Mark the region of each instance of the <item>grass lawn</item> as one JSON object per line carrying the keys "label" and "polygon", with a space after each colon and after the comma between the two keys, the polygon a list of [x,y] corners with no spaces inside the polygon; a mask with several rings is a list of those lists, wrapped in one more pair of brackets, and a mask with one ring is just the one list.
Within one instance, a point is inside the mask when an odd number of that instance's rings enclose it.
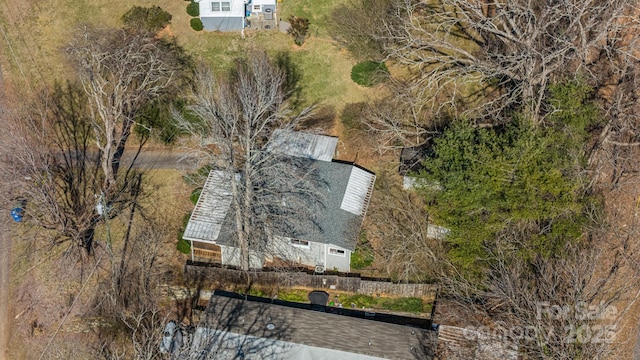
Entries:
{"label": "grass lawn", "polygon": [[280,18],[285,21],[292,15],[299,17],[310,19],[309,30],[309,34],[313,36],[328,37],[328,29],[330,25],[330,21],[331,11],[339,4],[347,3],[347,0],[327,0],[323,1],[313,0],[285,0],[279,4],[280,6]]}
{"label": "grass lawn", "polygon": [[[396,311],[414,313],[430,313],[431,309],[431,303],[420,298],[415,298],[411,297],[407,298],[376,297],[363,294],[354,294],[342,292],[329,291],[330,295],[329,300],[331,305],[338,306],[338,303],[342,303],[344,308],[351,308],[353,303],[355,309],[366,309]],[[278,299],[292,302],[309,303],[308,296],[309,290],[305,289],[286,289],[278,291]],[[270,296],[267,290],[259,289],[250,289],[249,295],[268,297]]]}
{"label": "grass lawn", "polygon": [[[0,23],[7,36],[1,39],[4,52],[3,69],[6,79],[15,84],[14,88],[33,91],[54,80],[63,80],[73,74],[73,69],[68,68],[62,50],[76,27],[84,22],[97,26],[120,27],[120,17],[133,6],[145,6],[158,5],[173,15],[171,25],[163,32],[175,37],[197,60],[209,65],[216,71],[222,71],[229,68],[235,58],[243,54],[249,46],[261,46],[273,53],[280,51],[291,51],[292,58],[303,72],[303,96],[307,104],[322,103],[334,105],[339,111],[345,103],[365,98],[368,90],[355,85],[349,77],[352,61],[346,52],[338,50],[324,30],[330,11],[338,2],[322,2],[306,0],[285,0],[281,5],[283,19],[290,13],[308,17],[312,20],[311,36],[302,47],[295,46],[290,36],[277,32],[248,32],[244,40],[239,33],[227,33],[195,32],[189,26],[190,17],[186,12],[187,1],[177,0],[43,0],[36,2],[27,2],[19,0],[8,0],[0,5]],[[313,26],[320,27],[321,31],[315,31]]]}

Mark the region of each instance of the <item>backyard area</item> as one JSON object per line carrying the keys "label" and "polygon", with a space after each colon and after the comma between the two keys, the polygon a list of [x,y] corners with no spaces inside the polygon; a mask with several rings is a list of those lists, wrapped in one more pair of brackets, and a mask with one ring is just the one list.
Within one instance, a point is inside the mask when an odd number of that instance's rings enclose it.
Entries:
{"label": "backyard area", "polygon": [[[371,311],[377,311],[393,313],[409,313],[413,316],[417,316],[422,317],[430,313],[433,299],[414,297],[396,297],[382,296],[378,294],[369,295],[352,293],[330,290],[326,290],[329,294],[329,301],[327,306],[350,308]],[[309,303],[308,293],[313,289],[296,288],[272,290],[252,288],[246,293],[249,295],[275,298],[286,301],[305,303]]]}

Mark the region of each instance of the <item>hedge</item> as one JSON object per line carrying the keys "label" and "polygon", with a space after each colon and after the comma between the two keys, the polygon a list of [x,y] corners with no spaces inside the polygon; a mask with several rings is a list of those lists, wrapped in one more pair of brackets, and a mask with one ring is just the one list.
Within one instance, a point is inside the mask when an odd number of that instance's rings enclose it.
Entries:
{"label": "hedge", "polygon": [[355,65],[352,69],[351,74],[351,79],[358,84],[366,87],[370,87],[379,83],[383,81],[388,76],[389,72],[384,62],[369,61],[365,61]]}
{"label": "hedge", "polygon": [[201,18],[192,18],[190,21],[191,28],[196,31],[200,31],[203,30],[203,25],[201,20],[199,19]]}
{"label": "hedge", "polygon": [[199,16],[199,4],[194,2],[191,2],[187,7],[187,12],[190,16],[195,17]]}

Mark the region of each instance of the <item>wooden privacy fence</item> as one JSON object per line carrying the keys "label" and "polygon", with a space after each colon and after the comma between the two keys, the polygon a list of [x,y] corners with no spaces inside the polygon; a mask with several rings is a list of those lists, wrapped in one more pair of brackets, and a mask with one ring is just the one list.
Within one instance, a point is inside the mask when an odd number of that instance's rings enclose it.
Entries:
{"label": "wooden privacy fence", "polygon": [[190,278],[201,278],[207,282],[215,282],[223,284],[249,284],[270,287],[303,287],[317,289],[333,290],[373,295],[385,295],[403,297],[429,297],[435,293],[435,287],[429,284],[395,283],[387,279],[360,278],[359,274],[318,274],[308,273],[299,269],[286,271],[245,271],[215,266],[202,266],[196,263],[188,262],[185,266],[185,277]]}

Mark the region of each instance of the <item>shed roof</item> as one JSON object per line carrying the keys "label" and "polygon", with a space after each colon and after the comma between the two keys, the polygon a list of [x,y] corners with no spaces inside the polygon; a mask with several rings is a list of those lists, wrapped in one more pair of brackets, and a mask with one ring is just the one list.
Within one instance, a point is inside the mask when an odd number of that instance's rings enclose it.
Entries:
{"label": "shed roof", "polygon": [[231,204],[232,196],[230,181],[231,175],[227,172],[216,170],[211,170],[206,180],[197,203],[192,213],[183,235],[183,238],[187,240],[215,241],[218,237]]}
{"label": "shed roof", "polygon": [[371,193],[375,177],[372,173],[357,167],[353,165],[340,208],[353,214],[359,216],[365,213]]}
{"label": "shed roof", "polygon": [[305,158],[330,162],[333,158],[337,146],[338,138],[336,137],[286,130],[279,129],[274,131],[272,138],[267,148],[267,151],[295,157]]}
{"label": "shed roof", "polygon": [[[351,359],[355,360],[384,359],[432,359],[437,337],[436,333],[430,330],[384,322],[374,316],[359,318],[345,313],[365,313],[358,311],[312,306],[308,304],[297,304],[263,298],[248,297],[243,299],[241,295],[216,290],[212,296],[203,319],[199,325],[200,333],[195,335],[191,353],[203,350],[215,351],[218,356],[225,352],[230,359],[243,353],[246,357],[250,354],[257,358],[310,360],[315,359]],[[330,314],[327,310],[335,311]]]}

